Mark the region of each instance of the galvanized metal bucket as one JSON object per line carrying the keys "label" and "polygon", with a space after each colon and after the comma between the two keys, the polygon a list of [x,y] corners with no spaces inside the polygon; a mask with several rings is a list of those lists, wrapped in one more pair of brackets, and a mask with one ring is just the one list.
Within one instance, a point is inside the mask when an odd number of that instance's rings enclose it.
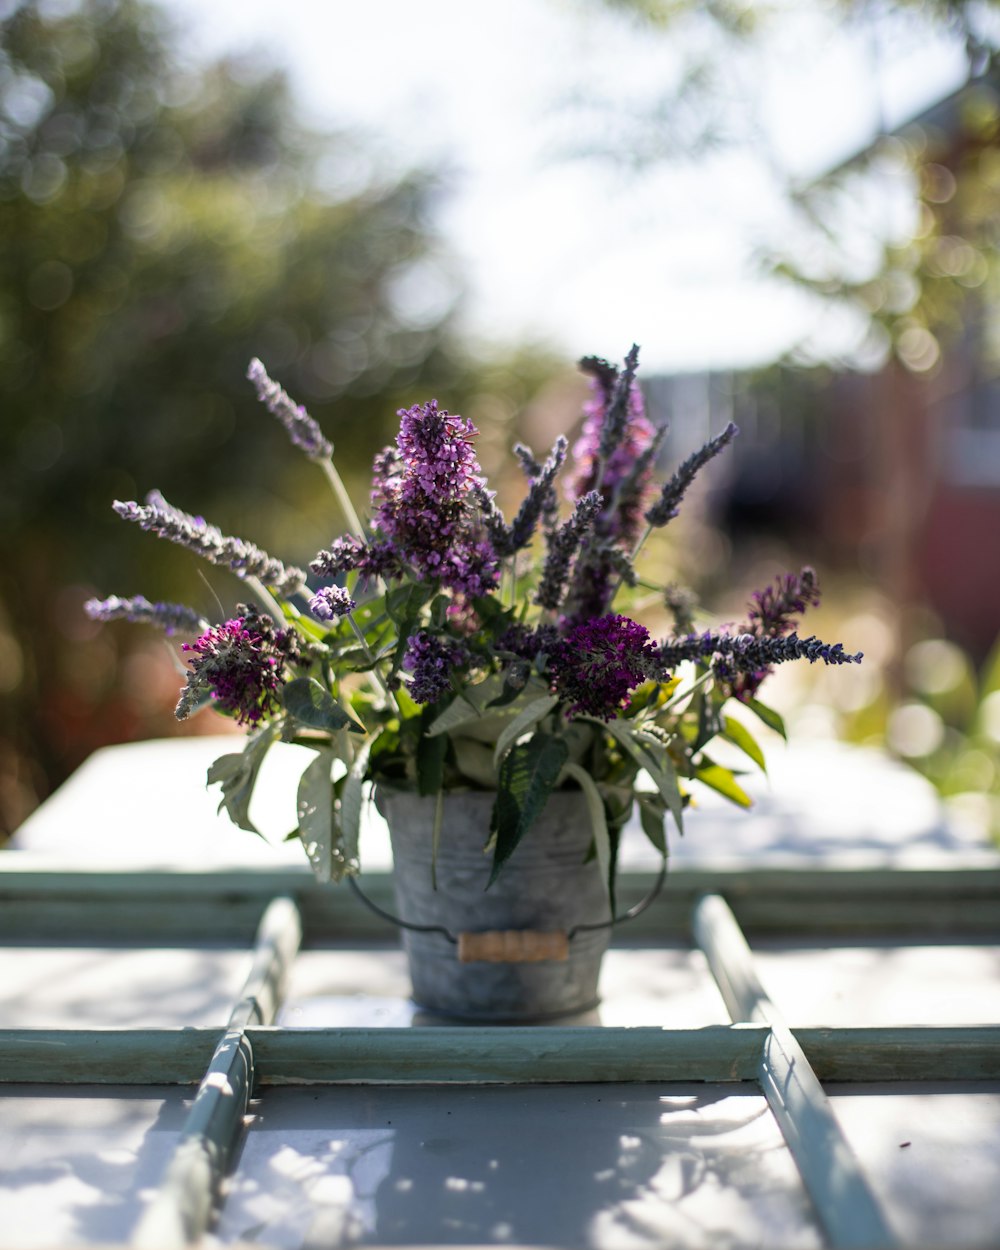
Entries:
{"label": "galvanized metal bucket", "polygon": [[495,1022],[545,1020],[586,1011],[597,1004],[601,960],[611,938],[609,904],[597,860],[586,861],[592,835],[584,798],[580,792],[555,793],[488,891],[492,855],[485,853],[494,795],[486,791],[445,795],[434,880],[432,876],[432,844],[437,800],[379,787],[375,803],[387,821],[392,842],[396,899],[416,1004],[427,1011],[465,1019]]}

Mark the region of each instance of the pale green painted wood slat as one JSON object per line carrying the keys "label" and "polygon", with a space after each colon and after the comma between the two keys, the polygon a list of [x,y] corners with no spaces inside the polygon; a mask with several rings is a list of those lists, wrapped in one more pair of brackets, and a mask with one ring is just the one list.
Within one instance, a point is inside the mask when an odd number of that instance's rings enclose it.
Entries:
{"label": "pale green painted wood slat", "polygon": [[758,1076],[765,1095],[798,1168],[823,1227],[834,1247],[879,1248],[899,1245],[837,1121],[830,1104],[804,1052],[765,991],[757,975],[749,947],[729,906],[716,894],[699,900],[693,918],[695,938],[705,955],[733,1020],[769,1025],[759,1062]]}
{"label": "pale green painted wood slat", "polygon": [[[639,1027],[554,1027],[516,1030],[506,1026],[411,1028],[247,1028],[246,1035],[254,1050],[255,1088],[308,1084],[479,1083],[724,1081],[756,1081],[766,1025],[725,1025],[686,1030]],[[29,1029],[0,1030],[0,1097],[3,1084],[199,1085],[220,1036],[217,1027],[74,1030]],[[793,1029],[793,1034],[818,1077],[824,1081],[876,1082],[1000,1080],[1000,1026],[895,1026]]]}
{"label": "pale green painted wood slat", "polygon": [[133,1234],[132,1244],[142,1250],[174,1250],[195,1244],[208,1229],[218,1191],[243,1126],[254,1083],[254,1055],[245,1027],[252,1022],[271,1023],[280,1005],[287,973],[301,942],[301,920],[295,904],[288,898],[276,898],[268,907],[259,926],[252,965],[240,999],[231,1016],[225,1033],[215,1050],[157,1194],[146,1209]]}
{"label": "pale green painted wood slat", "polygon": [[26,1028],[0,1030],[0,1096],[3,1084],[108,1085],[112,1086],[159,1085],[197,1085],[203,1077],[219,1039],[219,1027],[132,1029],[101,1029],[97,1030]]}
{"label": "pale green painted wood slat", "polygon": [[[395,932],[361,906],[349,892],[317,883],[305,869],[209,871],[95,870],[92,866],[48,863],[27,852],[0,852],[0,941],[169,945],[192,940],[249,943],[266,904],[278,894],[293,897],[303,917],[305,946],[357,940],[396,941]],[[627,942],[688,939],[690,909],[700,895],[719,893],[728,899],[744,931],[754,936],[862,935],[867,936],[918,935],[922,938],[1000,935],[1000,869],[959,865],[945,869],[839,869],[817,866],[778,869],[672,870],[662,895],[648,911],[622,928],[615,938]],[[622,873],[619,892],[623,909],[648,893],[654,873]],[[391,875],[373,872],[365,877],[365,890],[378,905],[392,908]]]}

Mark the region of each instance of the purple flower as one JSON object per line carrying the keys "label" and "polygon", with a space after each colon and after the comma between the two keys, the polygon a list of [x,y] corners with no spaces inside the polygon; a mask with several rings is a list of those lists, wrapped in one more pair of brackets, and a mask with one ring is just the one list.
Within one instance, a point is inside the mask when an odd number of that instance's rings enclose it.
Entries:
{"label": "purple flower", "polygon": [[[813,569],[807,566],[797,575],[790,572],[779,577],[775,584],[753,593],[748,615],[748,624],[740,631],[743,635],[755,639],[779,639],[795,630],[799,623],[797,618],[809,606],[818,605],[821,596],[817,578]],[[771,671],[771,663],[780,662],[779,658],[765,659],[760,648],[744,649],[743,659],[734,672],[732,667],[721,666],[720,677],[729,679],[730,694],[743,700],[754,696]],[[756,656],[758,660],[755,668],[749,661]],[[827,663],[844,661],[832,661],[821,655]]]}
{"label": "purple flower", "polygon": [[[570,484],[570,496],[575,502],[593,489],[600,489],[605,502],[605,511],[598,520],[597,530],[600,535],[631,545],[638,536],[638,523],[652,474],[652,457],[647,455],[656,437],[653,426],[646,416],[642,393],[637,383],[631,382],[623,410],[625,418],[615,444],[602,467],[601,446],[605,422],[614,392],[607,389],[608,375],[601,373],[591,379],[592,398],[583,406],[586,417],[581,436],[572,449],[576,470]],[[641,466],[641,473],[635,473],[637,464]]]}
{"label": "purple flower", "polygon": [[700,469],[718,454],[739,432],[738,427],[731,422],[721,434],[710,440],[685,460],[672,477],[664,486],[659,497],[644,515],[647,521],[652,527],[661,527],[677,516],[682,499]]}
{"label": "purple flower", "polygon": [[273,621],[240,604],[241,615],[209,629],[192,644],[183,644],[182,650],[195,653],[188,661],[192,671],[174,713],[178,719],[186,719],[208,695],[219,712],[236,716],[238,724],[256,725],[261,719],[274,713],[280,707],[278,693],[284,681],[284,666],[297,657],[297,644],[292,630],[275,630]]}
{"label": "purple flower", "polygon": [[818,606],[821,596],[818,580],[813,569],[806,565],[799,574],[789,573],[779,576],[776,583],[753,593],[748,615],[750,623],[748,631],[756,635],[777,636],[796,629],[799,622],[793,617],[804,612],[808,606]]}
{"label": "purple flower", "polygon": [[401,424],[396,449],[388,449],[376,458],[373,500],[375,532],[403,565],[409,566],[418,577],[431,580],[472,598],[496,588],[499,561],[482,525],[477,500],[484,483],[471,443],[477,431],[470,421],[447,413],[433,400],[400,412]]}
{"label": "purple flower", "polygon": [[185,605],[165,602],[152,603],[140,595],[129,598],[111,597],[104,600],[90,599],[84,605],[85,614],[92,620],[105,622],[122,619],[137,623],[148,623],[163,629],[169,635],[178,632],[190,634],[200,634],[209,624],[201,614]]}
{"label": "purple flower", "polygon": [[309,610],[313,616],[320,620],[329,621],[348,614],[354,610],[356,605],[346,588],[339,586],[331,586],[320,590],[312,597],[309,603]]}
{"label": "purple flower", "polygon": [[541,653],[551,653],[560,641],[558,631],[554,625],[544,624],[532,627],[522,623],[516,623],[509,626],[496,640],[496,650],[510,652],[523,659],[533,661]]}
{"label": "purple flower", "polygon": [[139,524],[141,528],[189,549],[215,565],[227,566],[241,578],[254,577],[283,594],[292,595],[304,587],[306,576],[302,570],[286,566],[251,543],[238,538],[225,536],[217,527],[206,522],[204,518],[192,516],[169,504],[158,491],[150,492],[147,504],[141,505],[133,501],[115,501],[112,508],[123,519]]}
{"label": "purple flower", "polygon": [[651,674],[662,679],[668,671],[685,661],[710,664],[718,681],[726,693],[744,701],[754,696],[761,683],[770,674],[772,665],[802,659],[836,666],[862,662],[863,653],[847,653],[841,643],[829,644],[814,636],[801,640],[794,631],[786,635],[765,635],[742,631],[730,633],[703,633],[666,641],[654,649],[655,664],[662,670],[657,674],[654,669]]}
{"label": "purple flower", "polygon": [[318,424],[307,412],[303,406],[295,404],[282,387],[269,377],[263,364],[259,359],[254,358],[248,367],[247,376],[254,386],[258,398],[284,426],[293,444],[300,448],[310,460],[328,460],[333,454],[333,446],[323,435]]}
{"label": "purple flower", "polygon": [[422,630],[408,638],[408,645],[402,666],[412,674],[407,689],[414,701],[423,704],[434,703],[451,688],[451,675],[453,670],[467,663],[469,658],[468,650],[461,642],[433,634],[426,630]]}
{"label": "purple flower", "polygon": [[563,525],[551,531],[548,536],[548,548],[535,595],[535,602],[542,607],[554,611],[559,608],[565,591],[571,563],[587,533],[592,527],[603,506],[602,495],[597,491],[592,491],[578,499],[573,512]]}
{"label": "purple flower", "polygon": [[585,714],[605,720],[612,720],[629,702],[629,692],[644,681],[656,665],[655,649],[645,627],[623,615],[608,615],[575,624],[553,652],[549,662],[553,691],[569,705],[568,714]]}
{"label": "purple flower", "polygon": [[645,414],[642,392],[634,379],[636,360],[634,348],[622,373],[606,361],[592,357],[580,361],[581,368],[591,376],[592,397],[584,406],[586,417],[582,433],[572,450],[576,469],[570,483],[570,497],[577,501],[598,490],[602,503],[580,553],[566,598],[565,613],[572,621],[581,621],[607,613],[618,581],[612,549],[631,550],[635,543],[662,433],[656,432]]}
{"label": "purple flower", "polygon": [[529,543],[539,520],[546,515],[554,516],[559,503],[552,483],[565,461],[568,443],[564,435],[559,435],[546,462],[529,480],[529,490],[510,528],[510,550],[501,553],[507,555],[522,549]]}
{"label": "purple flower", "polygon": [[320,552],[310,564],[310,569],[319,576],[332,577],[356,570],[363,580],[398,576],[401,570],[396,554],[391,544],[384,542],[365,543],[355,535],[345,535],[334,540],[328,549]]}
{"label": "purple flower", "polygon": [[[478,432],[472,422],[439,408],[436,399],[399,412],[400,430],[396,440],[399,492],[404,500],[429,505],[459,503],[471,490],[485,484],[471,442]],[[391,507],[388,516],[389,525],[379,526],[386,534],[390,533],[393,518]]]}

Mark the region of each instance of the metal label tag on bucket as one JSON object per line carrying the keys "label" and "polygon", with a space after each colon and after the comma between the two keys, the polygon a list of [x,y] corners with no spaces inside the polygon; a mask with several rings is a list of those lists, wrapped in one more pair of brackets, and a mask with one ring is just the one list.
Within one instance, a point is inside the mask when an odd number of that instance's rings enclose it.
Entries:
{"label": "metal label tag on bucket", "polygon": [[458,938],[458,958],[461,963],[483,962],[498,963],[533,963],[549,961],[564,962],[569,960],[569,937],[565,931],[546,932],[533,930],[493,930],[484,932],[461,932]]}

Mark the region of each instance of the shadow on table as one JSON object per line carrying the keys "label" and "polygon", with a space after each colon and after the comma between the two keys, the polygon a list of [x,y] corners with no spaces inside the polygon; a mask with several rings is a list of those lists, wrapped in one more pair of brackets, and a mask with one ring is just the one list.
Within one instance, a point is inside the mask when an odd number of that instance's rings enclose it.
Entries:
{"label": "shadow on table", "polygon": [[658,1244],[674,1236],[687,1245],[731,1246],[773,1241],[806,1246],[819,1245],[799,1183],[774,1125],[754,1087],[587,1086],[351,1088],[321,1091],[265,1090],[233,1181],[220,1233],[223,1240],[250,1239],[287,1248],[364,1244]]}
{"label": "shadow on table", "polygon": [[171,1087],[142,1087],[74,1086],[71,1092],[51,1085],[13,1085],[4,1087],[0,1101],[0,1142],[4,1146],[0,1190],[0,1248],[84,1244],[123,1244],[133,1232],[148,1196],[160,1182],[190,1107],[190,1091]]}

